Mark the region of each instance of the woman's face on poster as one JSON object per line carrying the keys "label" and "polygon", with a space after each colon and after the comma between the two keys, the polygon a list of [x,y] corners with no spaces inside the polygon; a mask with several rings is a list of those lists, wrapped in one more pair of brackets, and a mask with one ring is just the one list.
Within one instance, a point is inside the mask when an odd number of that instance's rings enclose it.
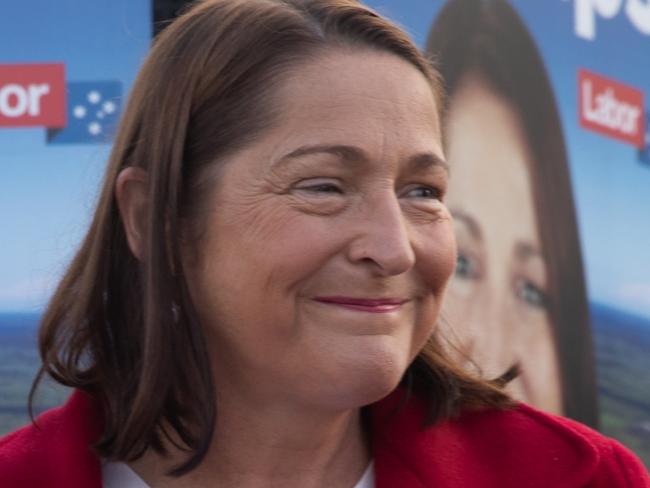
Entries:
{"label": "woman's face on poster", "polygon": [[449,206],[454,216],[458,248],[458,263],[456,273],[449,287],[446,311],[452,339],[460,345],[460,349],[479,366],[486,377],[497,377],[518,362],[523,372],[509,387],[517,398],[548,411],[562,413],[561,382],[552,328],[547,308],[546,264],[542,255],[529,171],[532,162],[525,136],[515,113],[506,100],[498,96],[478,76],[466,76],[452,98],[446,125],[449,163],[451,168]]}

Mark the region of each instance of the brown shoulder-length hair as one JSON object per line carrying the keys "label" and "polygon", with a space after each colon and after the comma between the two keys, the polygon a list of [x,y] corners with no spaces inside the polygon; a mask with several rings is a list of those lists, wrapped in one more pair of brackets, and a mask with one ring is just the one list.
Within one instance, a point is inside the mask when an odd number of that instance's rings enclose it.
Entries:
{"label": "brown shoulder-length hair", "polygon": [[592,340],[580,244],[566,149],[556,102],[542,58],[528,30],[514,8],[505,0],[449,0],[442,8],[431,28],[426,46],[427,52],[435,58],[446,87],[448,104],[466,76],[473,75],[485,81],[491,90],[508,102],[518,116],[533,161],[529,168],[534,204],[548,280],[547,308],[552,325],[561,373],[564,414],[596,428],[598,415]]}
{"label": "brown shoulder-length hair", "polygon": [[[177,476],[187,472],[200,464],[211,442],[218,409],[204,335],[188,293],[180,252],[184,223],[191,220],[213,183],[207,171],[252,141],[275,121],[282,108],[273,105],[274,88],[286,74],[326,49],[337,48],[386,51],[410,62],[429,80],[440,107],[443,97],[437,73],[401,29],[354,0],[206,0],[196,4],[159,35],[137,78],[111,153],[98,205],[86,237],[53,296],[42,321],[39,342],[43,365],[31,392],[45,373],[63,384],[86,391],[101,403],[104,419],[104,433],[95,446],[101,456],[109,459],[129,461],[139,458],[148,447],[163,453],[168,441],[189,453],[186,461],[171,473]],[[447,360],[432,339],[408,370],[403,383],[424,393],[430,405],[430,422],[451,415],[463,407],[508,406],[512,403],[497,384],[475,380]],[[132,166],[143,168],[148,175],[147,226],[141,261],[130,252],[113,190],[119,171]]]}

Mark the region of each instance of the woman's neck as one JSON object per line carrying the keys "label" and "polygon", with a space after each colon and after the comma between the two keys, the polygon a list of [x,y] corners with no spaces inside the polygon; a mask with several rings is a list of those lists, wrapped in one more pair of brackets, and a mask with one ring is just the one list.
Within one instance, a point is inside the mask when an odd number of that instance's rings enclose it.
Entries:
{"label": "woman's neck", "polygon": [[370,455],[364,434],[359,409],[337,412],[317,411],[284,404],[271,404],[239,402],[234,395],[222,396],[219,401],[216,427],[212,444],[201,465],[189,474],[180,478],[168,477],[164,473],[185,460],[184,454],[177,451],[164,458],[150,450],[131,466],[151,488],[212,487],[290,487],[315,488],[336,486],[352,488],[361,477],[370,460]]}

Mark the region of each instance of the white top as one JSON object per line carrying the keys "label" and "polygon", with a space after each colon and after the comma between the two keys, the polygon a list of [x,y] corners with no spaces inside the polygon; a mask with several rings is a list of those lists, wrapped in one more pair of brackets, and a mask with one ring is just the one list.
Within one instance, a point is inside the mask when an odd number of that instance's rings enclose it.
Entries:
{"label": "white top", "polygon": [[[107,462],[102,465],[102,482],[104,488],[150,488],[127,464],[120,462]],[[362,477],[353,488],[374,488],[374,476],[373,463],[372,460]]]}
{"label": "white top", "polygon": [[120,462],[107,462],[102,465],[102,486],[105,488],[150,488],[126,463]]}

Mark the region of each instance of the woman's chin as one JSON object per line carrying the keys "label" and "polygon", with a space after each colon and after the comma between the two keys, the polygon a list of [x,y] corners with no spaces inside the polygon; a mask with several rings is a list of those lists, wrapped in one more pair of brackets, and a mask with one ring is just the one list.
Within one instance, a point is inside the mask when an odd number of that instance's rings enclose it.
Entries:
{"label": "woman's chin", "polygon": [[380,400],[392,392],[398,385],[409,363],[408,355],[388,348],[373,348],[366,350],[359,350],[353,357],[341,358],[337,366],[338,371],[330,375],[324,375],[318,393],[322,402],[336,408],[343,409],[358,408]]}

